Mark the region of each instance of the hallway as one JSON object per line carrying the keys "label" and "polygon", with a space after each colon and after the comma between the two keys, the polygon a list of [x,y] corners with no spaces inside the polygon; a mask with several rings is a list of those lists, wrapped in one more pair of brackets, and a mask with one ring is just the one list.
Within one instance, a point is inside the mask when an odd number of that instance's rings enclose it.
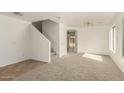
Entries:
{"label": "hallway", "polygon": [[[48,63],[42,63],[33,61],[29,62],[23,62],[23,64],[19,63],[15,64],[12,65],[10,69],[9,65],[7,69],[7,66],[5,70],[3,66],[3,68],[5,73],[2,75],[8,75],[11,73],[12,76],[17,73],[19,74],[9,80],[22,80],[35,81],[39,80],[44,81],[51,80],[56,81],[60,80],[61,81],[79,81],[77,80],[85,81],[89,80],[92,81],[101,80],[105,81],[110,80],[110,81],[115,80],[124,80],[124,76],[122,72],[119,69],[108,56],[104,56],[89,54],[68,54],[68,55],[63,57],[59,59],[54,59],[50,64]],[[28,69],[31,69],[26,71],[27,67],[28,64]],[[8,68],[9,74],[7,73],[6,72]],[[18,71],[15,73],[10,71],[14,71]],[[1,73],[4,71],[0,70],[0,74]],[[19,64],[18,66],[17,68],[17,64]]]}

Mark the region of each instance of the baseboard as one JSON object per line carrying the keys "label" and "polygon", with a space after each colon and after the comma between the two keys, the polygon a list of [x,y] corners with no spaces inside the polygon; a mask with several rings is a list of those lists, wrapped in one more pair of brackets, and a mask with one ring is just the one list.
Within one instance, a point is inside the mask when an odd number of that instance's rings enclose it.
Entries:
{"label": "baseboard", "polygon": [[9,63],[5,65],[1,65],[0,68],[3,67],[14,64],[26,61],[30,60],[28,59],[24,59],[26,60],[22,60],[17,62]]}
{"label": "baseboard", "polygon": [[122,72],[124,73],[124,70],[121,64],[120,63],[122,62],[119,62],[114,59],[109,55],[112,60],[115,64],[121,71]]}
{"label": "baseboard", "polygon": [[36,61],[46,63],[50,63],[48,62],[42,61],[34,59],[28,59],[28,61]]}
{"label": "baseboard", "polygon": [[27,61],[36,61],[45,63],[49,63],[48,62],[40,61],[41,60],[29,59],[25,59],[27,60],[23,60],[18,62],[10,63],[6,65],[1,65],[0,68],[5,67],[10,65],[19,63]]}
{"label": "baseboard", "polygon": [[87,53],[92,54],[105,56],[109,56],[109,54],[98,53],[86,52],[80,52],[76,54],[83,54]]}

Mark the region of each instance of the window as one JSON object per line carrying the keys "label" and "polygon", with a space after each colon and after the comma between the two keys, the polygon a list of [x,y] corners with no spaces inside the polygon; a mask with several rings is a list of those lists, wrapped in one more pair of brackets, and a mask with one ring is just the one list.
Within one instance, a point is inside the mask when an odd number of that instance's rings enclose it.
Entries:
{"label": "window", "polygon": [[115,53],[116,51],[116,26],[115,25],[113,26],[112,27],[109,33],[109,49],[113,52]]}

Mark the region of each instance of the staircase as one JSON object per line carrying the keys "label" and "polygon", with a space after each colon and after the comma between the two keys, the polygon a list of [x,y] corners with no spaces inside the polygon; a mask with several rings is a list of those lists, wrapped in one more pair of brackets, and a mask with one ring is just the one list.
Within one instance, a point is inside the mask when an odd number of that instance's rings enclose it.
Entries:
{"label": "staircase", "polygon": [[52,47],[51,49],[51,60],[53,61],[58,58],[56,53]]}
{"label": "staircase", "polygon": [[31,52],[32,56],[31,54],[32,59],[45,62],[49,62],[50,64],[51,60],[51,56],[50,58],[51,54],[51,44],[49,40],[38,30],[35,26],[31,25],[31,34],[30,32],[32,42],[31,43],[32,47],[31,45],[32,51],[31,50],[32,54]]}
{"label": "staircase", "polygon": [[[42,28],[42,22],[44,21],[35,21],[37,22],[33,22],[32,25],[41,33],[50,41],[47,37],[49,37],[47,35],[43,33]],[[53,60],[57,58],[57,54],[55,50],[52,48],[51,49],[51,60]],[[52,47],[52,46],[51,45],[51,47]]]}
{"label": "staircase", "polygon": [[52,47],[51,50],[51,56],[57,55],[56,54],[56,53],[53,49]]}

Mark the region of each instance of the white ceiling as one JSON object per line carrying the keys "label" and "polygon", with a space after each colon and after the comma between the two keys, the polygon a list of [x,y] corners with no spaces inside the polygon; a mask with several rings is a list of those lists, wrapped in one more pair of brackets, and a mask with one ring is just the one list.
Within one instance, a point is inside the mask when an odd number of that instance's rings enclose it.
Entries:
{"label": "white ceiling", "polygon": [[109,25],[115,16],[117,14],[113,12],[20,12],[23,13],[23,16],[19,16],[15,15],[11,12],[1,12],[0,14],[1,14],[17,18],[28,21],[32,22],[34,21],[38,21],[46,19],[52,19],[58,22],[62,22],[69,26],[82,26],[86,23],[89,22],[93,24],[94,25]]}

